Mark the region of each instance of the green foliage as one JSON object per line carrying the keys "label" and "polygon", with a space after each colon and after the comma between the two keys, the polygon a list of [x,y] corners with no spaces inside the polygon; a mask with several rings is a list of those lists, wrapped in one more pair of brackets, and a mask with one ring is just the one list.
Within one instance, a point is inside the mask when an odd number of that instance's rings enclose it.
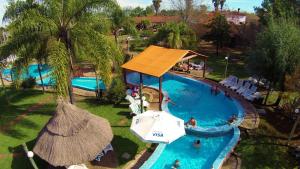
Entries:
{"label": "green foliage", "polygon": [[160,28],[159,28],[158,32],[150,41],[150,43],[155,44],[161,43],[162,42],[164,46],[172,48],[173,48],[194,49],[196,47],[197,43],[197,39],[195,33],[187,24],[183,23],[166,23],[168,24],[164,25]]}
{"label": "green foliage", "polygon": [[57,93],[58,96],[62,96],[64,97],[68,95],[68,88],[70,72],[68,56],[67,50],[65,46],[62,42],[52,39],[48,41],[48,46],[47,50],[49,59],[49,63],[53,70],[52,71],[51,75],[55,80],[55,86]]}
{"label": "green foliage", "polygon": [[224,46],[224,44],[228,42],[229,36],[229,29],[230,27],[224,15],[217,13],[215,17],[214,17],[212,21],[208,26],[210,28],[210,32],[207,35],[208,39],[212,40],[217,47],[217,54],[219,48]]}
{"label": "green foliage", "polygon": [[154,12],[153,6],[149,6],[145,8],[146,9],[139,7],[137,7],[133,9],[127,9],[127,14],[128,12],[131,17],[135,17],[148,16],[153,14]]}
{"label": "green foliage", "polygon": [[264,0],[262,3],[261,7],[256,7],[255,10],[257,15],[260,19],[260,22],[265,25],[267,25],[270,20],[278,18],[286,18],[284,19],[294,18],[298,16],[298,20],[299,19],[300,9],[299,11],[300,6],[299,2],[298,2],[295,0]]}
{"label": "green foliage", "polygon": [[144,31],[140,32],[140,36],[143,37],[152,37],[154,34],[155,33],[151,30],[142,30]]}
{"label": "green foliage", "polygon": [[[122,57],[120,50],[113,42],[110,37],[111,21],[109,17],[115,9],[120,9],[114,0],[74,0],[70,1],[52,0],[48,0],[36,2],[31,0],[23,1],[10,1],[5,16],[5,20],[9,21],[8,30],[10,36],[5,44],[0,46],[0,57],[7,57],[11,54],[17,54],[19,65],[25,65],[34,59],[40,62],[42,59],[49,60],[50,64],[54,68],[53,75],[57,84],[56,88],[58,95],[67,96],[67,87],[71,81],[67,79],[71,76],[70,68],[74,62],[83,60],[91,62],[95,64],[99,76],[109,85],[111,72],[113,66],[117,67],[121,63]],[[122,22],[122,20],[117,21]]]}
{"label": "green foliage", "polygon": [[124,83],[120,77],[115,77],[112,82],[111,87],[109,89],[107,97],[109,102],[116,104],[120,104],[124,99],[126,95],[125,96],[125,91],[126,89]]}
{"label": "green foliage", "polygon": [[142,20],[141,23],[145,29],[148,29],[151,24],[151,21],[146,19],[144,20]]}
{"label": "green foliage", "polygon": [[212,0],[212,2],[216,11],[220,10],[219,9],[219,7],[222,11],[224,6],[224,5],[226,1],[227,0]]}
{"label": "green foliage", "polygon": [[263,32],[258,35],[255,46],[253,47],[252,52],[248,59],[248,64],[252,72],[257,74],[269,80],[274,83],[278,82],[280,86],[282,91],[284,90],[284,84],[286,75],[291,75],[299,64],[300,60],[300,31],[298,27],[292,22],[285,19],[281,19],[274,22],[270,22],[267,27]]}
{"label": "green foliage", "polygon": [[36,79],[32,77],[30,77],[22,81],[21,86],[21,87],[25,89],[29,89],[33,88],[36,84]]}

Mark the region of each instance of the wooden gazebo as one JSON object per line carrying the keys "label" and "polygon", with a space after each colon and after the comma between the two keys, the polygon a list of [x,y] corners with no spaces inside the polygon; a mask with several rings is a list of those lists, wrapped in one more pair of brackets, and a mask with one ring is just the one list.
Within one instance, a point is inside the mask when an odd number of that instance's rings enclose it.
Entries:
{"label": "wooden gazebo", "polygon": [[161,111],[162,95],[162,76],[167,72],[175,65],[179,62],[186,61],[190,62],[188,61],[195,57],[200,57],[204,62],[204,66],[203,75],[204,79],[205,77],[206,62],[209,57],[190,50],[172,49],[161,47],[151,45],[142,52],[131,60],[126,63],[122,65],[125,73],[125,83],[126,81],[126,70],[137,72],[140,74],[140,93],[142,94],[143,81],[142,74],[153,76],[159,78],[159,108]]}

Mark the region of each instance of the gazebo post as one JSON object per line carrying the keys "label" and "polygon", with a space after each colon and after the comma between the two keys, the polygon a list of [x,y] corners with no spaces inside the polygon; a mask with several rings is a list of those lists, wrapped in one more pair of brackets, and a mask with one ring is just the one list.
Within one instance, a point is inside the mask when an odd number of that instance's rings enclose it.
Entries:
{"label": "gazebo post", "polygon": [[142,73],[140,73],[140,97],[141,105],[140,103],[141,109],[141,113],[143,113],[143,96],[142,92],[143,82]]}
{"label": "gazebo post", "polygon": [[126,69],[123,69],[123,76],[125,85],[127,85],[127,75],[126,77],[127,72]]}
{"label": "gazebo post", "polygon": [[187,73],[191,72],[190,71],[190,68],[189,63],[190,65],[190,60],[188,58],[187,63],[188,61],[187,65],[188,63],[188,68]]}
{"label": "gazebo post", "polygon": [[203,74],[203,78],[205,78],[206,68],[206,60],[205,58],[204,63]]}
{"label": "gazebo post", "polygon": [[159,110],[162,111],[162,106],[161,108],[162,100],[162,77],[159,77]]}

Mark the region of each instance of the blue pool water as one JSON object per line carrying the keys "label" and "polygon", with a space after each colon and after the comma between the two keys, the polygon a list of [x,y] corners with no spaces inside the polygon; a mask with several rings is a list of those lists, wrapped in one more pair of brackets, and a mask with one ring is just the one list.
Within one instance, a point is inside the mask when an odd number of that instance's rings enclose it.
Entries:
{"label": "blue pool water", "polygon": [[[72,86],[86,90],[92,91],[96,91],[97,89],[96,77],[77,77],[72,79]],[[33,64],[29,66],[28,65],[28,70],[29,74],[28,76],[26,70],[23,70],[21,75],[21,79],[25,79],[29,77],[33,77],[33,78],[37,79],[36,82],[38,85],[42,85],[42,82],[41,82],[38,70],[38,66],[37,64]],[[43,78],[43,82],[44,86],[53,86],[55,83],[54,79],[50,76],[51,70],[51,68],[47,65],[43,65],[41,68],[41,74]],[[2,72],[5,79],[11,81],[11,69],[4,69],[3,72]],[[105,90],[106,87],[105,86],[102,80],[99,80],[99,87],[101,90]],[[13,75],[13,78],[15,78],[15,75]]]}
{"label": "blue pool water", "polygon": [[[182,137],[171,144],[167,145],[162,153],[151,169],[171,169],[172,165],[176,159],[180,160],[181,168],[186,169],[184,168],[193,169],[211,169],[212,165],[218,156],[225,147],[230,140],[232,136],[232,132],[223,136],[217,137],[200,137],[189,135]],[[193,148],[193,142],[198,139],[202,142],[200,148]],[[187,165],[189,167],[183,167]]]}
{"label": "blue pool water", "polygon": [[[180,160],[181,168],[186,169],[212,169],[210,167],[219,168],[229,152],[236,144],[239,138],[239,129],[232,125],[228,125],[227,121],[232,115],[236,115],[239,119],[236,126],[243,120],[243,110],[241,106],[236,100],[225,97],[224,93],[222,92],[217,95],[212,95],[210,91],[211,86],[201,82],[175,75],[169,74],[163,75],[162,88],[164,95],[170,98],[175,104],[168,103],[163,105],[163,109],[180,118],[188,121],[190,117],[194,117],[197,121],[198,129],[187,130],[189,134],[168,145],[162,145],[161,143],[152,155],[144,164],[141,168],[144,169],[169,169],[177,158]],[[151,76],[143,75],[143,85],[158,89],[159,79]],[[139,84],[139,73],[127,73],[127,82],[134,84]],[[195,149],[193,146],[193,142],[198,139],[202,140],[200,149]]]}
{"label": "blue pool water", "polygon": [[[21,76],[20,74],[21,79],[25,79],[29,77],[32,77],[37,79],[40,78],[38,70],[38,66],[37,64],[33,64],[28,66],[28,71],[29,75],[28,75],[26,70],[24,68],[22,71]],[[41,68],[41,75],[44,76],[45,76],[50,73],[51,70],[49,66],[47,65],[42,65]],[[3,71],[3,75],[5,79],[11,81],[11,69],[4,69]],[[13,69],[13,76],[14,80],[16,78],[16,74]]]}
{"label": "blue pool water", "polygon": [[[201,127],[208,128],[222,126],[227,125],[227,120],[233,115],[242,118],[243,114],[243,109],[237,101],[233,99],[228,99],[222,92],[216,96],[211,94],[210,90],[210,86],[204,83],[187,79],[176,75],[168,74],[163,75],[162,89],[175,104],[168,104],[166,108],[170,112],[174,115],[186,121],[193,117],[197,120],[197,125]],[[158,79],[154,77],[144,75],[143,77],[144,85],[156,88],[158,88]],[[139,83],[139,78],[137,73],[130,73],[127,77],[127,81],[130,83],[137,84]]]}

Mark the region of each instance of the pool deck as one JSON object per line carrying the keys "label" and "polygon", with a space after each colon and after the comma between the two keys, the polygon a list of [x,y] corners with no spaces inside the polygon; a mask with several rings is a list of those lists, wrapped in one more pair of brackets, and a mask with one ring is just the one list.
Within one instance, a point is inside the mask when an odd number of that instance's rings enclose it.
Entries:
{"label": "pool deck", "polygon": [[225,92],[226,90],[230,95],[231,97],[239,101],[242,106],[244,109],[245,116],[243,121],[241,125],[239,126],[245,129],[249,129],[249,130],[258,128],[260,118],[258,112],[257,112],[255,107],[248,101],[238,94],[230,89],[227,88],[216,82],[211,80],[198,77],[191,75],[192,74],[174,72],[170,72],[170,73],[178,75],[183,76],[201,81],[211,85],[217,85],[219,88],[220,89]]}

